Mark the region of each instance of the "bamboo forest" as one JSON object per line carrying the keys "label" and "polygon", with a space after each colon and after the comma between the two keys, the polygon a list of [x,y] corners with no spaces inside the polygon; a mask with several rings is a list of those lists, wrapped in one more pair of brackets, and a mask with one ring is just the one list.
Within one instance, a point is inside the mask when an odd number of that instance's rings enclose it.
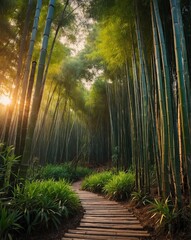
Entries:
{"label": "bamboo forest", "polygon": [[56,240],[83,239],[166,240],[191,239],[191,0],[186,0],[0,0],[0,178],[0,240]]}

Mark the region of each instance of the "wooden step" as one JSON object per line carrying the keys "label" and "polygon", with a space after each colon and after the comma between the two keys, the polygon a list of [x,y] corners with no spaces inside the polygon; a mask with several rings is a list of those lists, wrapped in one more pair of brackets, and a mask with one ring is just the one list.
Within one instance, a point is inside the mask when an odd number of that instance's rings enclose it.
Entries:
{"label": "wooden step", "polygon": [[101,218],[103,219],[99,218],[101,219],[97,218],[93,219],[84,218],[80,221],[82,222],[91,223],[104,223],[108,224],[106,223],[111,224],[109,223],[116,224],[139,224],[141,223],[137,220],[128,221],[126,220],[116,220],[111,218],[109,219],[105,219]]}
{"label": "wooden step", "polygon": [[[110,219],[119,220],[126,220],[130,221],[133,220],[137,220],[137,218],[135,217],[130,216],[124,217],[126,216],[118,217],[114,216]],[[108,217],[103,215],[95,216],[87,215],[85,214],[83,218],[86,219],[97,219],[95,218],[100,219],[108,219]]]}
{"label": "wooden step", "polygon": [[[139,230],[135,229],[137,230],[127,229],[118,229],[112,228],[108,229],[104,228],[96,228],[97,229],[96,230],[100,231],[111,232],[116,232],[120,233],[123,232],[121,233],[128,232],[137,233],[141,233],[148,234],[148,232],[143,230]],[[88,227],[90,228],[82,227],[77,227],[77,230],[93,231],[95,231],[95,229],[95,228]]]}
{"label": "wooden step", "polygon": [[97,223],[85,223],[81,222],[80,225],[82,227],[90,227],[103,228],[107,228],[111,229],[109,228],[122,229],[144,229],[142,228],[144,227],[139,224],[128,224],[128,226],[125,224],[107,224],[101,223],[103,224]]}
{"label": "wooden step", "polygon": [[139,240],[139,238],[126,237],[112,236],[106,236],[90,235],[79,234],[71,233],[66,233],[62,239],[63,240],[68,239],[65,237],[69,237],[73,239],[75,238],[79,239],[83,239],[96,240],[94,239],[99,240],[114,240],[112,239],[121,240]]}
{"label": "wooden step", "polygon": [[67,232],[71,233],[87,235],[91,235],[106,236],[111,236],[115,237],[113,236],[128,237],[139,237],[137,236],[142,237],[148,237],[149,235],[148,233],[144,231],[140,232],[139,230],[139,232],[135,232],[134,230],[134,232],[126,230],[126,231],[121,232],[115,231],[116,232],[105,231],[104,229],[100,230],[96,229],[92,230],[74,229],[76,230],[70,230]]}

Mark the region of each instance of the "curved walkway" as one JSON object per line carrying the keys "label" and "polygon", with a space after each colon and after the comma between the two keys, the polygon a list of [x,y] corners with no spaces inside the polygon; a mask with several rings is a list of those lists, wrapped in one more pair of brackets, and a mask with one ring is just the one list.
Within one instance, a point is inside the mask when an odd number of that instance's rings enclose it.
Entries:
{"label": "curved walkway", "polygon": [[128,240],[149,239],[149,235],[147,231],[143,230],[143,226],[141,225],[139,221],[134,215],[121,205],[116,202],[107,200],[101,196],[85,191],[80,190],[80,183],[78,182],[73,185],[74,190],[77,192],[81,201],[83,207],[85,211],[82,219],[79,226],[75,229],[68,230],[68,234],[67,232],[61,240],[80,240],[84,239],[93,240],[110,240],[114,239],[119,240]]}

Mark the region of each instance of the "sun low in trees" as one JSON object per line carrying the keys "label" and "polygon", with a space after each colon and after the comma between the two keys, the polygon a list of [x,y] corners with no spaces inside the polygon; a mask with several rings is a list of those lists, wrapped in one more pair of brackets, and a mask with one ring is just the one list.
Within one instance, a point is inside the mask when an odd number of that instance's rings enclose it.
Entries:
{"label": "sun low in trees", "polygon": [[[60,28],[62,33],[67,33],[67,28],[71,28],[71,25],[74,20],[71,6],[68,7],[67,11],[65,11],[68,5],[68,0],[64,3],[56,2],[55,7],[56,8],[53,21],[53,29],[57,28],[57,34],[55,35],[59,40],[55,45],[54,30],[53,32],[49,25],[50,21],[49,17],[47,20],[49,28],[49,33],[47,27],[44,32],[47,37],[44,41],[44,44],[50,35],[50,45],[43,44],[44,53],[49,52],[54,48],[56,50],[51,60],[52,53],[49,54],[49,63],[51,61],[52,66],[46,66],[42,72],[43,78],[41,80],[41,84],[40,88],[37,87],[39,94],[37,94],[39,99],[36,114],[29,105],[33,105],[34,99],[28,99],[29,95],[31,96],[33,86],[28,84],[29,74],[32,65],[31,62],[34,58],[39,59],[38,46],[41,40],[41,31],[44,27],[44,23],[46,16],[48,1],[42,3],[40,0],[36,1],[28,0],[30,1],[24,3],[19,1],[17,6],[15,2],[16,9],[12,18],[10,21],[12,25],[19,29],[19,37],[20,44],[18,58],[18,64],[15,73],[14,72],[16,81],[11,93],[12,101],[7,113],[7,120],[3,131],[2,128],[2,138],[7,144],[16,143],[16,153],[22,156],[25,145],[25,140],[28,127],[29,109],[31,109],[30,116],[35,116],[33,131],[34,131],[41,100],[43,94],[43,90],[48,71],[49,68],[49,78],[55,74],[59,69],[58,65],[69,52],[67,48],[63,46],[60,41]],[[29,78],[34,80],[34,70]],[[23,157],[28,163],[31,153],[30,153],[27,158]],[[21,15],[25,15],[25,21],[21,20]],[[37,86],[38,81],[35,81],[35,85]],[[43,54],[43,60],[45,64],[45,59]],[[5,11],[8,16],[8,12],[5,8]],[[17,99],[16,104],[12,104],[15,103],[15,98]],[[34,15],[34,19],[30,16]],[[33,138],[30,136],[31,142]],[[63,31],[63,26],[66,29]],[[17,49],[14,49],[17,54]],[[30,119],[29,124],[32,123]],[[29,134],[27,138],[29,141]],[[18,101],[21,104],[17,104]],[[52,6],[50,2],[50,7]]]}
{"label": "sun low in trees", "polygon": [[[44,43],[41,53],[41,60],[38,64],[37,79],[36,83],[37,89],[35,96],[37,100],[31,109],[31,116],[35,115],[35,119],[30,126],[31,131],[30,142],[30,154],[25,159],[25,164],[32,156],[38,156],[43,163],[50,161],[59,162],[83,159],[101,164],[112,159],[116,148],[118,156],[117,163],[118,168],[125,169],[132,167],[136,173],[136,189],[145,193],[150,192],[153,174],[151,169],[155,169],[154,173],[157,181],[158,194],[164,198],[170,197],[178,209],[182,203],[182,195],[188,187],[190,193],[191,180],[190,175],[190,109],[191,105],[190,90],[190,48],[189,44],[190,35],[189,31],[191,27],[189,13],[185,10],[190,8],[188,1],[168,0],[170,1],[158,0],[144,1],[140,0],[110,1],[98,0],[83,6],[87,14],[94,18],[94,26],[90,31],[85,49],[75,57],[70,57],[70,51],[65,48],[58,42],[55,46],[49,68],[44,67],[46,51],[51,52],[51,46]],[[16,70],[19,44],[13,40],[7,45],[6,39],[15,37],[15,29],[19,29],[18,33],[19,43],[24,29],[23,23],[20,29],[16,24],[16,17],[8,21],[10,14],[8,8],[4,8],[5,14],[4,19],[9,31],[12,21],[14,31],[5,32],[0,40],[4,49],[17,56],[12,58],[10,76],[13,71],[16,77]],[[61,39],[61,33],[67,32],[64,24],[54,18],[52,28],[45,29],[45,38],[52,43],[55,35],[50,30],[61,29],[57,39]],[[39,58],[39,44],[47,10],[43,4],[41,18],[39,24],[39,34],[36,39],[37,43],[33,56]],[[12,119],[9,137],[14,143],[17,115],[17,107],[15,109]],[[82,83],[92,79],[92,87],[89,92]],[[4,82],[7,75],[0,67],[0,74],[4,76]],[[71,23],[68,35],[75,29]],[[29,44],[30,33],[25,36]],[[13,44],[17,51],[10,51]],[[25,50],[22,62],[27,58]],[[29,1],[23,5],[27,8]],[[73,15],[68,21],[72,23]],[[22,91],[19,87],[17,94]],[[72,10],[70,5],[68,10]],[[32,8],[32,13],[36,10]],[[62,61],[62,66],[58,67]],[[6,57],[5,53],[2,57]]]}

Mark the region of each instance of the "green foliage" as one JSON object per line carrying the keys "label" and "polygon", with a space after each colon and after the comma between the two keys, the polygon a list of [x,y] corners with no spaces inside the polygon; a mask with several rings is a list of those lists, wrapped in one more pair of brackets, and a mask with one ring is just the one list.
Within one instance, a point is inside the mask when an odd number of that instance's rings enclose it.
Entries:
{"label": "green foliage", "polygon": [[[109,120],[108,101],[106,91],[106,82],[101,78],[97,78],[93,85],[92,86],[88,97],[86,101],[86,106],[88,107],[89,111],[89,117],[91,120],[89,124],[94,132],[98,130],[98,123],[101,127],[101,123],[106,124],[104,125],[105,127],[107,123],[108,125]],[[99,115],[99,119],[98,117]]]}
{"label": "green foliage", "polygon": [[5,147],[4,144],[0,144],[0,184],[1,182],[0,187],[5,188],[9,186],[9,182],[11,173],[12,166],[18,162],[19,157],[16,157],[14,153],[14,148],[13,146],[9,146]]}
{"label": "green foliage", "polygon": [[88,12],[90,16],[96,19],[100,19],[101,17],[107,13],[108,13],[108,11],[112,6],[113,8],[113,6],[115,2],[114,0],[95,0],[90,2],[92,3],[89,6],[89,8],[87,8],[87,12]]}
{"label": "green foliage", "polygon": [[31,183],[27,182],[24,187],[17,186],[14,191],[14,196],[10,203],[10,207],[13,209],[17,209],[22,216],[20,220],[21,224],[27,232],[29,234],[34,230],[42,228],[43,229],[47,229],[52,226],[57,228],[62,220],[67,218],[72,215],[76,214],[79,209],[80,205],[79,199],[76,194],[72,191],[70,187],[65,181],[61,181],[55,182],[51,180],[46,181],[35,181]]}
{"label": "green foliage", "polygon": [[97,173],[93,174],[88,177],[86,177],[82,183],[82,189],[91,191],[92,192],[106,193],[106,195],[110,198],[117,200],[121,200],[128,199],[133,189],[135,181],[135,176],[132,172],[127,173],[123,172],[122,171],[117,174],[114,173],[110,171],[103,171],[105,172]]}
{"label": "green foliage", "polygon": [[108,69],[112,71],[114,71],[122,67],[125,62],[127,58],[127,53],[131,52],[130,42],[128,40],[130,37],[130,26],[122,19],[114,15],[102,22],[96,39],[94,49],[92,49],[92,52],[87,56],[91,59],[102,59],[104,64],[106,64]]}
{"label": "green foliage", "polygon": [[21,216],[19,212],[20,211],[8,209],[7,208],[0,204],[0,239],[3,240],[10,240],[14,239],[12,235],[22,229],[21,225],[18,223]]}
{"label": "green foliage", "polygon": [[4,13],[8,11],[11,11],[15,6],[16,1],[12,0],[9,1],[5,0],[1,0],[0,9],[0,14]]}
{"label": "green foliage", "polygon": [[147,202],[151,204],[151,209],[150,211],[152,214],[151,218],[157,218],[156,222],[161,231],[165,232],[166,230],[172,237],[174,240],[173,235],[177,232],[183,232],[187,231],[191,224],[191,210],[190,206],[188,206],[184,207],[179,210],[173,205],[169,199],[168,197],[166,200],[160,200],[154,199],[154,202],[148,201],[147,199]]}
{"label": "green foliage", "polygon": [[168,197],[165,201],[163,200],[159,201],[161,200],[154,199],[154,202],[150,202],[151,204],[151,208],[150,212],[153,212],[152,218],[156,216],[157,215],[161,216],[160,217],[157,221],[160,225],[163,224],[169,224],[171,223],[173,219],[177,217],[177,213],[176,210],[172,204],[170,204],[170,201]]}
{"label": "green foliage", "polygon": [[154,202],[147,201],[151,204],[151,208],[150,212],[154,214],[150,217],[153,218],[156,216],[158,217],[156,222],[162,231],[169,231],[167,232],[171,235],[177,231],[182,230],[186,226],[190,225],[190,210],[189,212],[188,210],[189,214],[185,214],[184,208],[181,210],[177,210],[173,205],[169,199],[168,197],[166,200],[160,200],[154,199]]}
{"label": "green foliage", "polygon": [[105,110],[106,107],[104,103],[107,102],[106,89],[106,84],[103,78],[97,78],[92,87],[90,93],[89,98],[87,100],[87,105],[94,109],[92,110],[96,110],[96,112]]}
{"label": "green foliage", "polygon": [[128,199],[134,187],[135,181],[135,177],[134,173],[130,172],[126,173],[122,171],[117,175],[114,175],[110,181],[104,186],[104,191],[110,199],[111,198],[117,200],[121,200]]}
{"label": "green foliage", "polygon": [[69,182],[73,182],[80,179],[85,177],[86,176],[91,174],[92,170],[88,168],[79,166],[75,167],[71,164],[66,163],[61,165],[56,165],[50,164],[44,167],[40,170],[38,175],[37,178],[44,179],[44,180],[51,179],[57,180],[62,179],[64,179]]}
{"label": "green foliage", "polygon": [[117,146],[115,146],[113,150],[112,158],[112,162],[113,166],[117,167],[117,165],[119,158],[119,147]]}
{"label": "green foliage", "polygon": [[91,173],[92,175],[93,170],[89,168],[85,167],[77,166],[75,170],[76,174],[78,179],[81,179],[85,177],[90,175]]}
{"label": "green foliage", "polygon": [[[126,60],[131,56],[132,46],[132,35],[134,16],[134,12],[135,7],[134,5],[134,1],[125,0],[127,1],[108,1],[111,3],[107,3],[104,1],[97,1],[90,5],[90,12],[94,11],[93,17],[98,18],[99,20],[97,26],[96,36],[92,45],[92,51],[88,56],[91,58],[100,59],[103,63],[107,65],[107,69],[113,72],[122,67]],[[97,6],[99,8],[99,12],[95,11]]]}
{"label": "green foliage", "polygon": [[111,171],[103,171],[105,172],[97,173],[93,174],[88,177],[86,177],[82,183],[82,189],[87,190],[92,192],[96,192],[100,193],[102,192],[105,185],[112,179],[113,175]]}
{"label": "green foliage", "polygon": [[146,205],[148,203],[149,197],[146,193],[145,195],[141,190],[139,191],[135,192],[137,191],[131,193],[132,201],[137,202],[135,203]]}

